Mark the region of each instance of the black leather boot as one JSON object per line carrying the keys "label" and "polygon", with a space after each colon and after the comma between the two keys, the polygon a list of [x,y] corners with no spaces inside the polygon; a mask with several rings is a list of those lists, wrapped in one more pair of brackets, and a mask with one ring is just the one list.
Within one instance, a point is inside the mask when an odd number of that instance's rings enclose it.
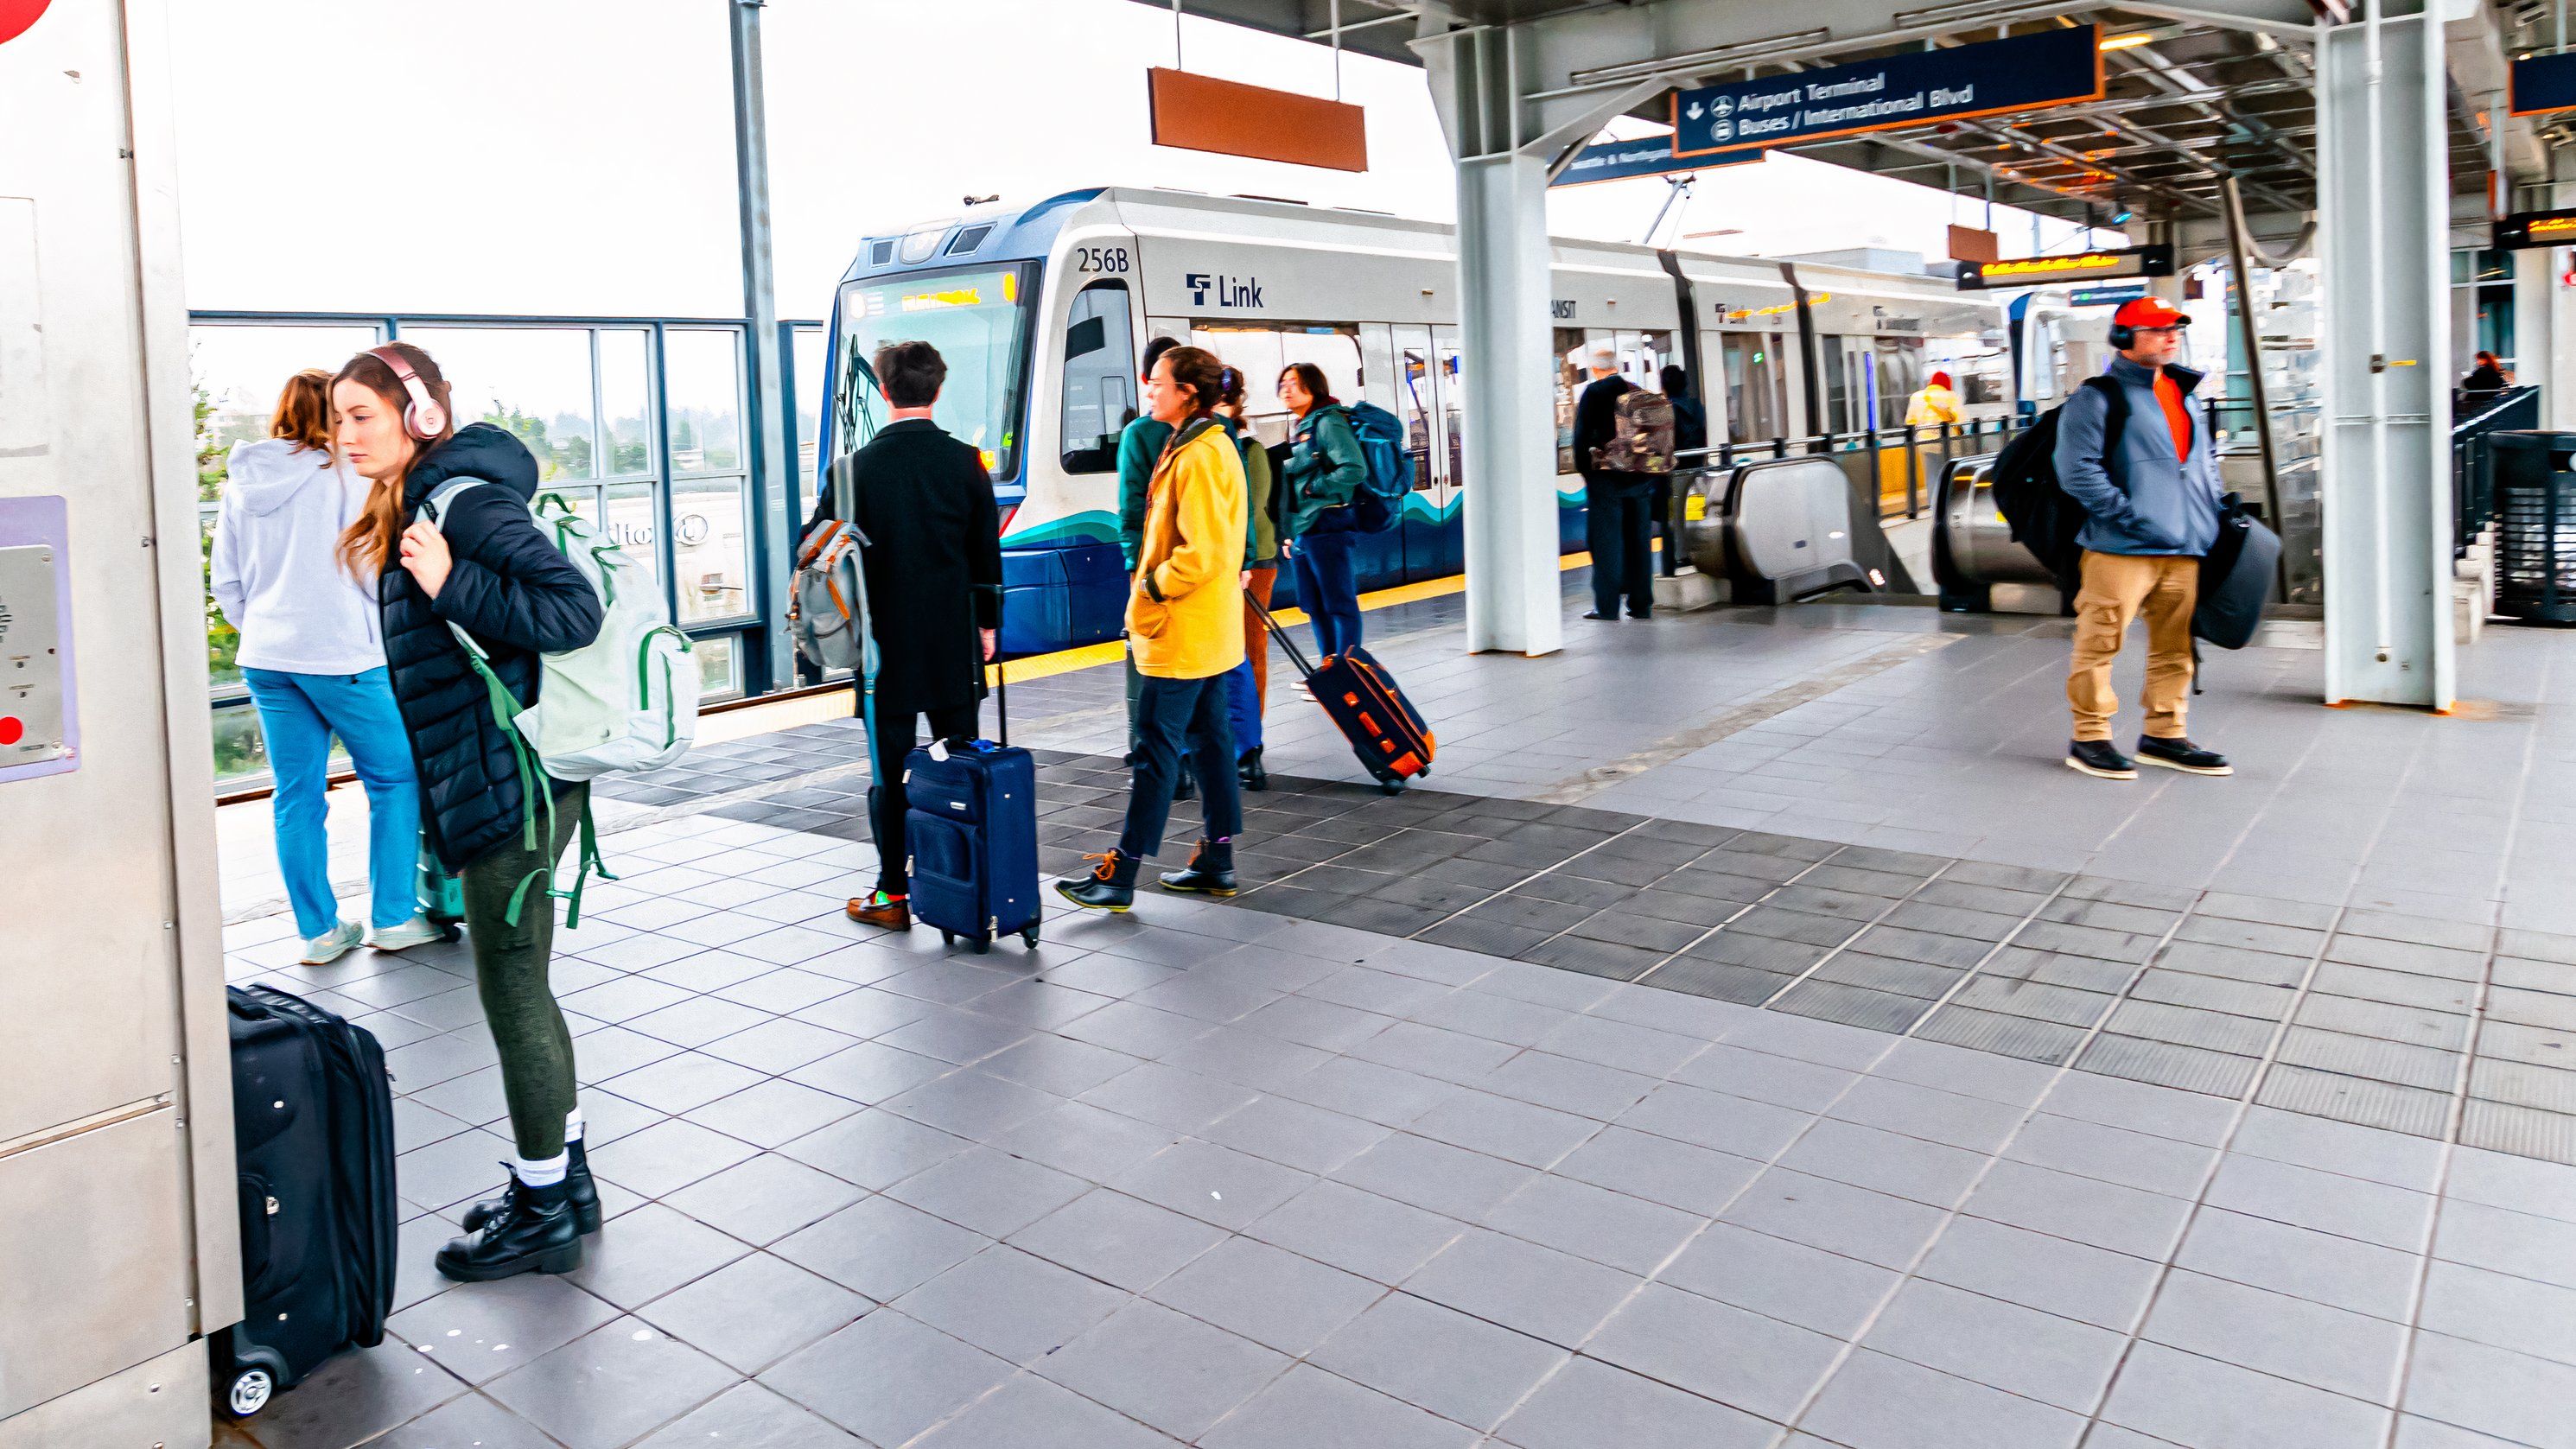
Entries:
{"label": "black leather boot", "polygon": [[1241,786],[1248,791],[1259,792],[1267,790],[1269,781],[1262,759],[1262,748],[1256,746],[1240,755],[1238,762],[1238,773]]}
{"label": "black leather boot", "polygon": [[1197,844],[1187,868],[1181,872],[1161,874],[1159,880],[1165,889],[1177,892],[1204,894],[1220,897],[1232,897],[1237,891],[1231,841],[1213,841],[1203,838]]}
{"label": "black leather boot", "polygon": [[583,1260],[583,1241],[565,1182],[534,1188],[514,1180],[504,1197],[509,1207],[478,1231],[451,1241],[436,1254],[435,1265],[443,1275],[461,1282],[494,1281],[528,1272],[565,1273],[579,1269]]}
{"label": "black leather boot", "polygon": [[1176,781],[1173,797],[1174,801],[1187,801],[1195,799],[1197,795],[1197,787],[1194,777],[1185,770]]}
{"label": "black leather boot", "polygon": [[[580,1232],[585,1235],[598,1233],[602,1222],[597,1187],[587,1163],[584,1141],[574,1140],[567,1143],[568,1164],[565,1186]],[[498,1197],[479,1201],[469,1208],[462,1221],[465,1232],[473,1233],[506,1214],[519,1185],[513,1176]]]}
{"label": "black leather boot", "polygon": [[1079,906],[1119,913],[1127,912],[1133,904],[1135,883],[1140,864],[1139,859],[1114,849],[1101,855],[1085,857],[1099,862],[1092,874],[1079,880],[1059,880],[1054,886],[1061,896]]}

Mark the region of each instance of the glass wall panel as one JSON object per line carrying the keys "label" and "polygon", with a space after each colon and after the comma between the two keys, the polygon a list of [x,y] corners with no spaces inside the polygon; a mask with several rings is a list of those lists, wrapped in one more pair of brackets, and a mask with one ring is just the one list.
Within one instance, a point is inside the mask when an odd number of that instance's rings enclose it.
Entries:
{"label": "glass wall panel", "polygon": [[676,474],[735,472],[744,469],[739,334],[734,330],[671,328],[665,331],[664,377],[672,471]]}
{"label": "glass wall panel", "polygon": [[700,669],[702,698],[716,698],[739,693],[735,654],[736,635],[717,635],[692,640],[691,652]]}
{"label": "glass wall panel", "polygon": [[828,379],[826,355],[828,337],[820,326],[798,326],[791,330],[793,345],[791,367],[795,396],[789,401],[795,428],[799,499],[806,499],[815,485],[821,439],[821,404]]}
{"label": "glass wall panel", "polygon": [[603,476],[622,477],[649,475],[653,470],[649,334],[641,329],[602,329],[597,335],[599,391],[608,445]]}
{"label": "glass wall panel", "polygon": [[237,664],[238,634],[214,606],[209,588],[213,528],[231,450],[237,443],[264,439],[278,397],[288,379],[306,368],[334,373],[349,357],[380,340],[377,328],[352,326],[212,324],[191,327],[190,353],[195,422],[201,578],[209,580],[203,606],[211,686],[218,696],[241,689]]}
{"label": "glass wall panel", "polygon": [[594,478],[598,476],[589,328],[503,328],[405,327],[399,336],[429,353],[450,383],[457,424],[482,421],[512,432],[528,446],[538,461],[541,480]]}
{"label": "glass wall panel", "polygon": [[634,560],[644,566],[656,581],[661,576],[658,546],[658,514],[654,485],[648,483],[610,484],[606,489],[602,517],[604,531]]}
{"label": "glass wall panel", "polygon": [[737,478],[676,480],[673,495],[673,546],[679,618],[685,624],[746,615],[751,611],[746,542],[746,519],[743,480]]}

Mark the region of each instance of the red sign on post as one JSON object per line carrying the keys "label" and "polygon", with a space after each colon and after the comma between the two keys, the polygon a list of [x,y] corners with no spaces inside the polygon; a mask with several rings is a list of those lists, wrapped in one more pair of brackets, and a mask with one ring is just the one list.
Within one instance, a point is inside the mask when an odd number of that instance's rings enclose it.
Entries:
{"label": "red sign on post", "polygon": [[1368,170],[1363,107],[1159,67],[1149,68],[1152,140],[1159,145],[1358,172]]}
{"label": "red sign on post", "polygon": [[50,0],[0,0],[0,43],[6,43],[30,28],[48,7]]}

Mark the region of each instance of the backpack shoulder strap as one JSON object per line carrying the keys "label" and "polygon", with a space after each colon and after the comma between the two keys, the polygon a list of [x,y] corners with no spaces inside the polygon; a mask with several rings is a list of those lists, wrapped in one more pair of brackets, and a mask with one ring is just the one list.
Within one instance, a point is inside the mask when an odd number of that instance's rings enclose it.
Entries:
{"label": "backpack shoulder strap", "polygon": [[2111,438],[2126,423],[2130,410],[2126,386],[2106,373],[2087,378],[2084,385],[2103,395],[2106,408],[2104,430],[2106,439]]}
{"label": "backpack shoulder strap", "polygon": [[423,501],[421,513],[433,526],[443,532],[441,516],[456,497],[474,487],[484,484],[488,481],[478,477],[466,476],[451,479],[437,486]]}

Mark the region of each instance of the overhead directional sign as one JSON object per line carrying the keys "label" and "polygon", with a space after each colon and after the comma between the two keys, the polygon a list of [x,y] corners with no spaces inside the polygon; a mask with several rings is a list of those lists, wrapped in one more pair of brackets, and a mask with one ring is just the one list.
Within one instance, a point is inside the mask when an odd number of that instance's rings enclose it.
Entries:
{"label": "overhead directional sign", "polygon": [[1869,61],[1676,92],[1672,104],[1677,156],[1692,157],[1812,141],[1852,134],[2099,99],[2105,87],[2095,25],[2081,25],[1943,49],[1901,52]]}
{"label": "overhead directional sign", "polygon": [[2533,56],[2513,61],[2510,70],[2510,112],[2518,116],[2576,108],[2576,51]]}
{"label": "overhead directional sign", "polygon": [[1963,291],[2098,282],[2112,279],[2167,276],[2175,274],[2175,255],[2171,245],[2157,244],[2138,248],[2089,250],[2081,252],[1959,264],[1958,286]]}
{"label": "overhead directional sign", "polygon": [[2131,285],[2097,286],[2076,288],[2067,295],[2068,305],[2080,307],[2109,306],[2115,307],[2129,301],[2148,295],[2148,288],[2142,284]]}
{"label": "overhead directional sign", "polygon": [[2576,245],[2576,208],[2551,211],[2514,213],[2494,223],[2493,246],[2498,249],[2513,250]]}
{"label": "overhead directional sign", "polygon": [[1598,143],[1584,147],[1550,185],[1556,187],[1582,185],[1643,176],[1672,174],[1759,161],[1763,154],[1758,148],[1713,158],[1680,158],[1675,155],[1672,135]]}

